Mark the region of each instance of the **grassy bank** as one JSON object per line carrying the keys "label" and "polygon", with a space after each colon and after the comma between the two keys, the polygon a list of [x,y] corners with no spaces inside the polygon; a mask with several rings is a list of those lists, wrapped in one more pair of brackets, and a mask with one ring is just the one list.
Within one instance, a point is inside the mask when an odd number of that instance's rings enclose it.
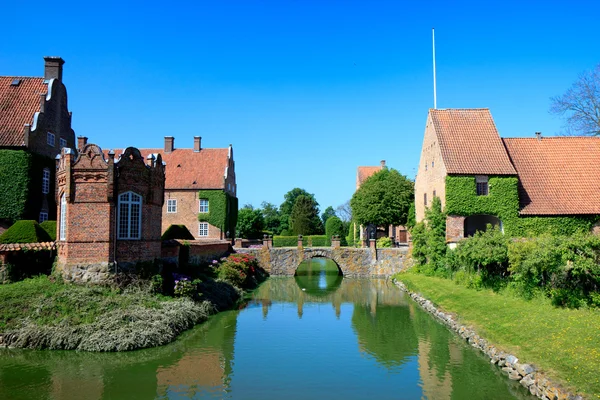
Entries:
{"label": "grassy bank", "polygon": [[409,272],[397,274],[395,278],[405,283],[410,290],[420,293],[445,311],[457,314],[459,323],[471,326],[485,339],[525,361],[533,364],[570,390],[584,392],[588,398],[600,398],[600,309],[567,309],[554,307],[547,298],[537,298],[528,301],[505,292],[496,293],[490,290],[473,290],[456,284],[451,280],[426,276]]}

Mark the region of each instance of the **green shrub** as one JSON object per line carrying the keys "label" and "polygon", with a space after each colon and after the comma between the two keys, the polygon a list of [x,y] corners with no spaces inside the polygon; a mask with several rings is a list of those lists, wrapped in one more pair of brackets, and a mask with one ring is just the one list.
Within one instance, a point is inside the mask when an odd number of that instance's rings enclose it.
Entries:
{"label": "green shrub", "polygon": [[392,242],[391,238],[387,237],[382,237],[378,239],[376,244],[377,248],[391,248],[392,246]]}
{"label": "green shrub", "polygon": [[57,223],[56,221],[55,221],[48,220],[41,223],[40,226],[43,229],[47,232],[52,241],[56,241]]}
{"label": "green shrub", "polygon": [[[298,243],[298,236],[274,236],[273,239],[273,246],[276,247],[297,247]],[[307,240],[306,237],[303,237],[303,246],[307,244]]]}
{"label": "green shrub", "polygon": [[425,214],[425,218],[427,222],[426,238],[427,258],[427,263],[432,265],[436,269],[443,268],[445,255],[447,248],[445,238],[446,240],[446,215],[442,210],[440,198],[436,196],[434,197],[430,208],[426,209]]}
{"label": "green shrub", "polygon": [[412,253],[412,257],[417,267],[427,264],[427,228],[424,222],[422,221],[414,226],[411,231],[412,240],[413,244]]}
{"label": "green shrub", "polygon": [[198,220],[201,222],[206,222],[220,229],[224,233],[229,232],[229,238],[235,235],[238,216],[238,199],[221,190],[215,190],[207,189],[198,191],[198,199],[205,199],[209,201],[209,213],[198,213]]}
{"label": "green shrub", "polygon": [[0,236],[0,243],[30,243],[47,242],[52,241],[47,232],[34,220],[21,220],[16,222]]}
{"label": "green shrub", "polygon": [[174,224],[169,226],[160,239],[165,240],[170,240],[174,239],[189,240],[195,240],[194,236],[190,233],[186,226],[182,224],[178,225]]}
{"label": "green shrub", "polygon": [[331,242],[326,235],[309,235],[311,236],[307,236],[307,246],[311,247],[326,247],[331,246]]}
{"label": "green shrub", "polygon": [[220,279],[225,280],[240,288],[246,288],[255,286],[259,277],[259,267],[257,259],[251,255],[242,253],[240,254],[235,253],[228,256],[218,267],[218,276]]}
{"label": "green shrub", "polygon": [[331,236],[340,236],[340,244],[345,247],[347,244],[346,238],[344,230],[344,224],[342,220],[336,216],[331,216],[333,217],[328,218],[325,225],[326,236],[329,240],[329,246],[331,243]]}

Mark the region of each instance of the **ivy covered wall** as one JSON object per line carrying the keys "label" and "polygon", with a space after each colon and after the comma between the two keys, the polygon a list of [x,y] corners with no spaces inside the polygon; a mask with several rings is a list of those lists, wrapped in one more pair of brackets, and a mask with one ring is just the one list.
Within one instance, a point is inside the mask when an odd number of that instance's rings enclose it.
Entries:
{"label": "ivy covered wall", "polygon": [[[55,177],[55,161],[49,158],[33,154],[23,150],[0,150],[0,219],[8,221],[12,223],[21,219],[30,219],[37,221],[44,197],[48,199],[49,219],[56,219],[56,204],[54,199]],[[42,196],[42,172],[44,168],[49,168],[51,173],[49,196]]]}
{"label": "ivy covered wall", "polygon": [[198,220],[201,222],[206,222],[220,229],[224,234],[229,230],[231,238],[235,235],[237,222],[238,210],[238,199],[221,190],[200,190],[198,193],[198,199],[207,199],[209,203],[209,213],[198,213]]}
{"label": "ivy covered wall", "polygon": [[545,233],[557,235],[569,235],[579,232],[589,232],[595,222],[599,220],[598,216],[519,216],[518,177],[490,176],[488,183],[490,193],[486,196],[477,196],[475,176],[446,176],[446,201],[445,210],[448,215],[454,215],[467,216],[481,214],[495,215],[502,221],[505,234],[510,236],[523,237],[538,236]]}

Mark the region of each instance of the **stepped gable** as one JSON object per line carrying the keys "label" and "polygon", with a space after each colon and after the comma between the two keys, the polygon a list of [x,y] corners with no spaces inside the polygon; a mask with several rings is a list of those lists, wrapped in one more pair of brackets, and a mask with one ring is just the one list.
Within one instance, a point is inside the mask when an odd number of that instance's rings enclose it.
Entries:
{"label": "stepped gable", "polygon": [[519,191],[521,215],[557,215],[600,214],[600,137],[542,137],[538,138],[506,138],[502,140],[519,177]]}
{"label": "stepped gable", "polygon": [[445,167],[448,174],[516,175],[516,171],[510,161],[499,135],[490,112],[486,107],[481,109],[430,109],[429,113],[434,126]]}

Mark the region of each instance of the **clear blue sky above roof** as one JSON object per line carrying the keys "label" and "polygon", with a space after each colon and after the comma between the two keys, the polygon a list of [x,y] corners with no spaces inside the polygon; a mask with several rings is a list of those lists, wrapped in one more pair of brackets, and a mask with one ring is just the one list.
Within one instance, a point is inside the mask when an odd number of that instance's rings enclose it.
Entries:
{"label": "clear blue sky above roof", "polygon": [[[398,1],[276,1],[92,3],[72,2],[48,8],[47,3],[30,1],[26,8],[41,11],[35,29],[20,18],[6,19],[4,27],[9,36],[0,50],[0,75],[42,76],[43,55],[61,55],[66,61],[64,75],[75,132],[104,148],[161,147],[165,135],[175,136],[177,147],[192,147],[194,135],[201,135],[203,147],[234,147],[240,203],[258,205],[264,200],[280,205],[285,192],[299,186],[314,194],[322,207],[341,205],[354,191],[357,165],[376,165],[384,158],[388,165],[413,178],[416,171],[427,112],[432,105],[431,27],[436,26],[438,108],[490,107],[501,136],[529,136],[538,130],[549,136],[559,131],[561,122],[548,115],[549,97],[564,92],[580,72],[599,63],[600,45],[596,29],[600,5],[593,1],[558,4],[551,2],[421,2],[408,6]],[[5,15],[19,15],[23,7],[15,2],[13,10],[7,9]]]}

